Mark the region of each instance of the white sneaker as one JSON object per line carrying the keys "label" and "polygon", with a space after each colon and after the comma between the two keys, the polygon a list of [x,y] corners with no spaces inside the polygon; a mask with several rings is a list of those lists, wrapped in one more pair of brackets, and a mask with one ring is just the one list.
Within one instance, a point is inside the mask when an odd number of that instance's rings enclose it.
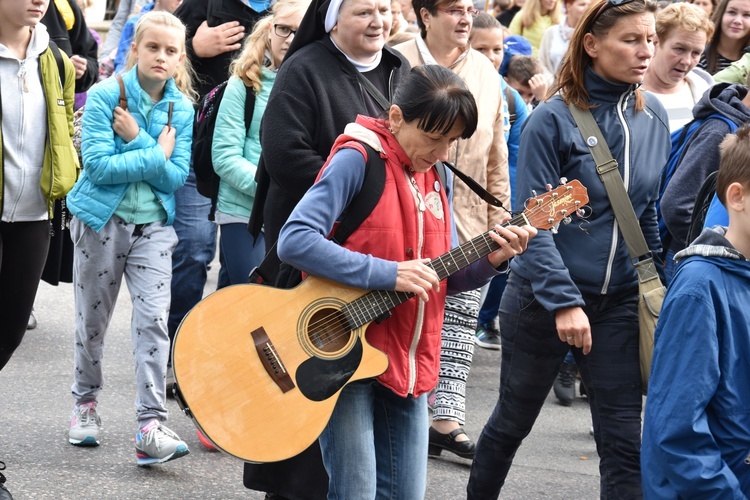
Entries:
{"label": "white sneaker", "polygon": [[76,405],[73,410],[71,417],[69,431],[69,443],[80,446],[95,446],[99,445],[99,433],[101,426],[101,421],[96,409],[97,404],[95,400],[84,404]]}
{"label": "white sneaker", "polygon": [[139,466],[143,466],[162,463],[187,455],[189,451],[187,444],[181,440],[175,433],[154,419],[153,421],[139,431],[136,435],[135,443],[137,462]]}

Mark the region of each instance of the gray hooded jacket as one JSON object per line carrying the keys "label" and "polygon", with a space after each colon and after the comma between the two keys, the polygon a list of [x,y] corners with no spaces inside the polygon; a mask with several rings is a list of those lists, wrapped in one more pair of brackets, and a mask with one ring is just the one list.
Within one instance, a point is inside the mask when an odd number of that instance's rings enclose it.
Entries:
{"label": "gray hooded jacket", "polygon": [[[693,206],[697,195],[703,182],[710,173],[719,170],[719,144],[730,131],[729,126],[721,120],[712,119],[705,121],[691,137],[685,149],[683,158],[677,166],[661,200],[661,212],[668,229],[673,238],[670,249],[676,252],[685,248],[689,242],[685,241],[690,227]],[[719,113],[729,118],[739,126],[750,121],[750,109],[742,103],[748,91],[745,86],[733,84],[721,83],[711,88],[694,107],[693,114],[696,119],[703,119],[714,113]]]}

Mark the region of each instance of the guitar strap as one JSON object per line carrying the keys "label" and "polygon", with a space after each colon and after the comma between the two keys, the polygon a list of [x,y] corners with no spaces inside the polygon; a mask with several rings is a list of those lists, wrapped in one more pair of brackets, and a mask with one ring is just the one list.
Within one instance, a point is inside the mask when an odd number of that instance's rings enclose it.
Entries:
{"label": "guitar strap", "polygon": [[[337,228],[330,239],[341,246],[370,214],[382,196],[385,185],[385,164],[379,153],[367,144],[362,143],[367,153],[367,160],[365,168],[365,176],[361,190],[353,199],[340,218]],[[284,263],[279,259],[277,251],[277,241],[267,252],[262,262],[250,272],[249,283],[270,285],[285,288],[292,288],[301,282],[301,272]],[[504,208],[502,202],[486,190],[472,178],[458,169],[449,162],[436,162],[435,167],[442,184],[446,186],[446,168],[451,170],[485,201],[494,206]]]}

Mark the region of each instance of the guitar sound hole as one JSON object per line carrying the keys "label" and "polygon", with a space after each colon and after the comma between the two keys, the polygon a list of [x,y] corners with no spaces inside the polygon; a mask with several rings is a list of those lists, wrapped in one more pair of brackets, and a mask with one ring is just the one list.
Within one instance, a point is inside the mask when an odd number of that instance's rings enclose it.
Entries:
{"label": "guitar sound hole", "polygon": [[313,314],[308,325],[308,337],[312,345],[324,352],[333,353],[342,349],[349,343],[351,332],[347,326],[343,315],[340,311],[333,309],[321,309]]}

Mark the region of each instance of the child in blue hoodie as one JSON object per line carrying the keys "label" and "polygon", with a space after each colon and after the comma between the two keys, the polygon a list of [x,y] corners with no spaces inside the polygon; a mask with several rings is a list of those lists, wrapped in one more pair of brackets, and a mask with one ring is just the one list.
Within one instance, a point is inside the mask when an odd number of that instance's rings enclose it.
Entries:
{"label": "child in blue hoodie", "polygon": [[[82,154],[85,171],[66,201],[72,214],[71,235],[75,245],[74,274],[76,316],[75,331],[75,366],[72,392],[76,402],[69,427],[69,443],[90,446],[99,444],[100,420],[96,405],[103,385],[102,360],[104,339],[124,275],[131,293],[133,308],[131,329],[137,381],[136,412],[139,428],[135,441],[138,466],[160,463],[187,455],[187,445],[161,423],[167,419],[165,378],[170,344],[166,327],[170,301],[171,255],[177,240],[172,224],[175,213],[174,191],[185,183],[189,167],[193,118],[192,91],[191,73],[185,55],[185,27],[177,18],[166,12],[153,12],[143,16],[138,23],[129,58],[129,70],[120,78],[107,79],[90,90],[82,125]],[[126,96],[127,106],[120,100],[122,86]]]}
{"label": "child in blue hoodie", "polygon": [[641,462],[644,498],[746,498],[750,493],[750,366],[747,359],[750,346],[750,217],[750,127],[745,126],[724,139],[720,147],[721,157],[716,191],[729,216],[729,226],[706,229],[691,245],[676,254],[677,269],[662,309],[655,335],[655,344],[643,432]]}

